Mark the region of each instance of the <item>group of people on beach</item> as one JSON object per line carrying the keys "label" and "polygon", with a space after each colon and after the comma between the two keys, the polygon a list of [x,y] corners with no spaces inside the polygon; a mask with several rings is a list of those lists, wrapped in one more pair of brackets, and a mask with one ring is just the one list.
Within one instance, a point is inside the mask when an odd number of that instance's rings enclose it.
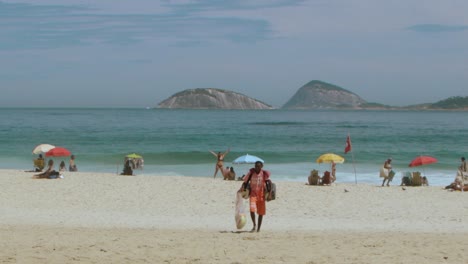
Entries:
{"label": "group of people on beach", "polygon": [[213,154],[216,157],[217,161],[215,165],[215,170],[213,178],[217,178],[216,177],[219,170],[223,176],[224,180],[235,180],[236,178],[236,174],[233,166],[224,168],[224,160],[225,156],[229,153],[230,149],[229,147],[224,153],[220,152],[216,153],[210,150],[209,152]]}
{"label": "group of people on beach", "polygon": [[[52,179],[63,178],[62,172],[67,171],[66,164],[65,166],[65,161],[62,160],[60,164],[59,165],[59,169],[57,172],[54,168],[54,160],[49,158],[46,169],[43,173],[42,171],[45,167],[36,166],[36,172],[42,172],[34,175],[33,178],[40,179]],[[75,163],[75,157],[76,156],[72,155],[70,157],[68,171],[73,172],[78,171],[77,167]],[[45,161],[41,153],[38,157],[34,162],[34,164],[44,164]]]}
{"label": "group of people on beach", "polygon": [[[457,174],[454,181],[444,188],[447,189],[462,191],[468,191],[468,185],[464,187],[464,182],[468,182],[468,174],[466,161],[465,157],[461,157],[461,163],[457,170]],[[419,171],[412,173],[408,173],[408,175],[403,176],[401,182],[400,186],[406,186],[410,185],[417,186],[429,186],[429,182],[426,176],[421,176]],[[380,175],[383,179],[382,186],[387,182],[386,186],[388,186],[393,179],[395,173],[392,169],[392,158],[388,158],[384,163],[380,171]]]}
{"label": "group of people on beach", "polygon": [[336,164],[335,162],[331,162],[331,172],[326,170],[323,174],[323,176],[319,176],[319,172],[315,169],[311,171],[309,176],[308,179],[308,184],[311,185],[330,185],[336,181]]}

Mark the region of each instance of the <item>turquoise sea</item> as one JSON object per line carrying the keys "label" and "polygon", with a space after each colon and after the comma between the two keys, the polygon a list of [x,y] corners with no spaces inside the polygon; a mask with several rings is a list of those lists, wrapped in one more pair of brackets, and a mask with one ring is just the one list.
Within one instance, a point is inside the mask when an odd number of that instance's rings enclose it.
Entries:
{"label": "turquoise sea", "polygon": [[[346,159],[345,163],[337,165],[337,182],[342,182],[380,184],[381,180],[377,174],[386,157],[392,157],[394,169],[398,172],[392,184],[399,184],[401,172],[419,170],[428,177],[431,185],[445,185],[453,181],[461,156],[468,156],[468,125],[465,112],[419,111],[350,111],[316,110],[312,111],[270,110],[251,111],[241,110],[186,110],[140,109],[0,108],[0,169],[32,170],[32,149],[41,142],[69,148],[76,157],[76,163],[80,171],[90,171],[116,173],[121,171],[124,155],[135,152],[144,156],[145,164],[144,171],[135,171],[137,175],[179,175],[199,177],[213,177],[215,158],[208,150],[223,151],[230,147],[231,151],[226,158],[225,166],[230,166],[233,159],[246,153],[262,157],[265,161],[265,168],[271,171],[273,179],[289,181],[306,182],[311,169],[317,169],[322,172],[330,168],[328,164],[318,164],[314,161],[321,154],[331,152],[341,155]],[[438,163],[415,168],[408,168],[410,161],[419,155],[430,155],[438,158]],[[243,175],[251,165],[234,165],[237,175]],[[349,133],[352,143],[352,152],[344,154],[346,138]]]}

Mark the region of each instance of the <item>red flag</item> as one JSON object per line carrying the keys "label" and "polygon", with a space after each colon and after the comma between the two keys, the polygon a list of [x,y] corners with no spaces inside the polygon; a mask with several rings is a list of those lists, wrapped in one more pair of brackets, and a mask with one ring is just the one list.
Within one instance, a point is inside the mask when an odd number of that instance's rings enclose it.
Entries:
{"label": "red flag", "polygon": [[344,151],[345,154],[350,151],[351,151],[352,148],[351,143],[350,137],[349,135],[347,136],[346,145]]}

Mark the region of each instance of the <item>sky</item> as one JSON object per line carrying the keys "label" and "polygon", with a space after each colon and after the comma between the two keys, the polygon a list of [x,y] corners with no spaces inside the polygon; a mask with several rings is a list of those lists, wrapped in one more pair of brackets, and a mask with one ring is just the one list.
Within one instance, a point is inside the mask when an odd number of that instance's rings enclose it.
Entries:
{"label": "sky", "polygon": [[152,107],[176,93],[187,89],[202,88],[219,88],[243,94],[280,108],[305,84],[312,80],[319,80],[336,85],[355,93],[367,101],[397,106],[434,102],[453,96],[468,96],[468,1],[464,0],[236,0],[22,0],[16,1],[0,0],[0,107]]}

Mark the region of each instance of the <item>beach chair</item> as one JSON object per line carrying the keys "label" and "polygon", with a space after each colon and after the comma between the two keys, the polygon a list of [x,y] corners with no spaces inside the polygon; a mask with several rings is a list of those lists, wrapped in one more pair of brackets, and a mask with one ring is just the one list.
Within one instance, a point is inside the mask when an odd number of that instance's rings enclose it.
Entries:
{"label": "beach chair", "polygon": [[422,186],[422,180],[421,173],[419,172],[413,172],[412,175],[412,186]]}
{"label": "beach chair", "polygon": [[321,183],[321,179],[319,175],[318,176],[318,171],[316,170],[312,170],[311,174],[308,178],[309,185],[320,185]]}

